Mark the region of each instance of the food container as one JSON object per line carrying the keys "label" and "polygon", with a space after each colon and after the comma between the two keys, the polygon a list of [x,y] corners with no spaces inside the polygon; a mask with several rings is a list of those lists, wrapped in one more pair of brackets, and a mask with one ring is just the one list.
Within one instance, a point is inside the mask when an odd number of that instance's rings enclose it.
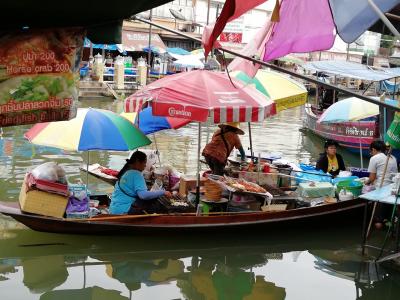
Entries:
{"label": "food container", "polygon": [[354,197],[357,197],[362,194],[361,193],[362,191],[363,185],[362,183],[358,181],[353,180],[351,181],[342,181],[337,184],[337,191],[340,195],[341,190],[343,189],[349,192],[351,192]]}
{"label": "food container", "polygon": [[214,201],[220,201],[222,193],[222,189],[220,185],[217,183],[213,181],[208,179],[205,183],[204,185],[205,189],[205,197],[207,200]]}

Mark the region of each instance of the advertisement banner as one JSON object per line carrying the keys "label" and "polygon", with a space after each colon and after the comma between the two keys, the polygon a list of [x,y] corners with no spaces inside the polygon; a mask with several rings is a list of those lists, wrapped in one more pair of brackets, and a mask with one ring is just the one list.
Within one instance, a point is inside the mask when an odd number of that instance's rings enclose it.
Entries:
{"label": "advertisement banner", "polygon": [[242,43],[242,33],[241,33],[223,32],[220,36],[220,41],[225,42],[238,43]]}
{"label": "advertisement banner", "polygon": [[396,113],[392,122],[390,126],[385,135],[385,142],[390,144],[391,147],[395,149],[400,149],[400,114]]}
{"label": "advertisement banner", "polygon": [[68,29],[28,30],[7,33],[0,36],[0,127],[66,120],[76,117],[76,102],[78,97],[77,82],[79,78],[79,65],[84,33],[83,29]]}

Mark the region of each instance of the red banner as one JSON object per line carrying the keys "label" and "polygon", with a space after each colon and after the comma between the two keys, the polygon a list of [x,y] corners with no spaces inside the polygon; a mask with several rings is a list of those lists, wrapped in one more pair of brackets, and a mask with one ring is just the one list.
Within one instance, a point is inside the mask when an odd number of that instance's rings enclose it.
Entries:
{"label": "red banner", "polygon": [[0,123],[1,127],[62,120],[67,120],[75,116],[76,112],[75,100],[77,100],[78,94],[76,83],[79,78],[78,70],[79,56],[83,42],[84,33],[82,29],[51,29],[38,31],[28,30],[6,34],[0,38]]}
{"label": "red banner", "polygon": [[220,41],[225,42],[238,43],[242,43],[242,33],[241,33],[223,32],[220,36]]}

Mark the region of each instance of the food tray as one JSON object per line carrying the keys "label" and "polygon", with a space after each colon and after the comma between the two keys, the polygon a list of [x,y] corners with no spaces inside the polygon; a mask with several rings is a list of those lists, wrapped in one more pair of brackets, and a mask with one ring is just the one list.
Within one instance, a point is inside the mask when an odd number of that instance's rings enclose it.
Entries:
{"label": "food tray", "polygon": [[274,198],[273,197],[269,192],[263,193],[253,192],[239,189],[235,189],[235,188],[230,186],[219,180],[217,179],[222,176],[211,175],[213,176],[209,176],[208,179],[217,183],[223,188],[229,191],[229,192],[243,194],[258,196]]}
{"label": "food tray", "polygon": [[[178,213],[191,212],[195,212],[195,208],[187,199],[182,197],[178,195],[175,195],[171,198],[167,198],[169,197],[162,196],[158,198],[158,201],[162,207],[166,210],[167,213]],[[174,206],[172,202],[177,201],[182,202],[187,204],[187,206]]]}

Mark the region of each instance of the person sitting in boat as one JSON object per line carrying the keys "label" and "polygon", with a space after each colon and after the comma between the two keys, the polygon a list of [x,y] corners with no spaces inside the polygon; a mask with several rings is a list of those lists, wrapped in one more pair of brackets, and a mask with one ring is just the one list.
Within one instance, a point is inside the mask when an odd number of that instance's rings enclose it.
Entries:
{"label": "person sitting in boat", "polygon": [[[371,156],[368,168],[368,172],[370,173],[369,177],[365,184],[372,185],[376,188],[387,185],[393,183],[390,179],[390,175],[398,172],[398,167],[396,158],[391,154],[388,160],[387,155],[387,148],[384,142],[380,140],[375,140],[370,145],[370,150]],[[383,227],[384,220],[389,218],[391,209],[391,205],[384,204],[379,202],[378,204],[375,216],[375,226],[378,230]],[[386,171],[385,169],[386,161],[387,161]]]}
{"label": "person sitting in boat", "polygon": [[223,175],[225,166],[227,162],[227,159],[234,148],[238,149],[241,155],[241,159],[245,161],[245,153],[240,140],[239,135],[244,135],[244,131],[239,128],[239,122],[232,122],[230,123],[222,124],[218,125],[219,129],[215,132],[211,140],[205,147],[202,153],[213,174],[218,175]]}
{"label": "person sitting in boat", "polygon": [[382,187],[393,182],[390,179],[390,175],[398,172],[397,162],[396,158],[392,155],[390,155],[387,166],[386,172],[384,175],[384,170],[387,158],[386,151],[387,153],[387,148],[384,142],[380,140],[375,140],[370,145],[370,150],[371,156],[368,168],[368,172],[370,173],[369,178],[366,182],[367,185],[374,184],[375,188],[379,188],[383,178],[383,182]]}
{"label": "person sitting in boat", "polygon": [[325,152],[321,154],[321,155],[316,165],[316,170],[322,170],[323,172],[331,174],[334,177],[338,175],[340,171],[346,170],[344,162],[342,156],[337,153],[338,142],[331,140],[327,140],[324,146]]}
{"label": "person sitting in boat", "polygon": [[114,191],[112,195],[111,202],[109,210],[111,214],[137,214],[144,211],[149,212],[154,208],[155,200],[156,199],[161,196],[172,197],[172,194],[168,191],[161,190],[159,191],[148,191],[145,181],[142,173],[146,166],[147,161],[147,157],[145,153],[140,151],[135,151],[127,161],[117,176],[118,180],[115,185]]}

